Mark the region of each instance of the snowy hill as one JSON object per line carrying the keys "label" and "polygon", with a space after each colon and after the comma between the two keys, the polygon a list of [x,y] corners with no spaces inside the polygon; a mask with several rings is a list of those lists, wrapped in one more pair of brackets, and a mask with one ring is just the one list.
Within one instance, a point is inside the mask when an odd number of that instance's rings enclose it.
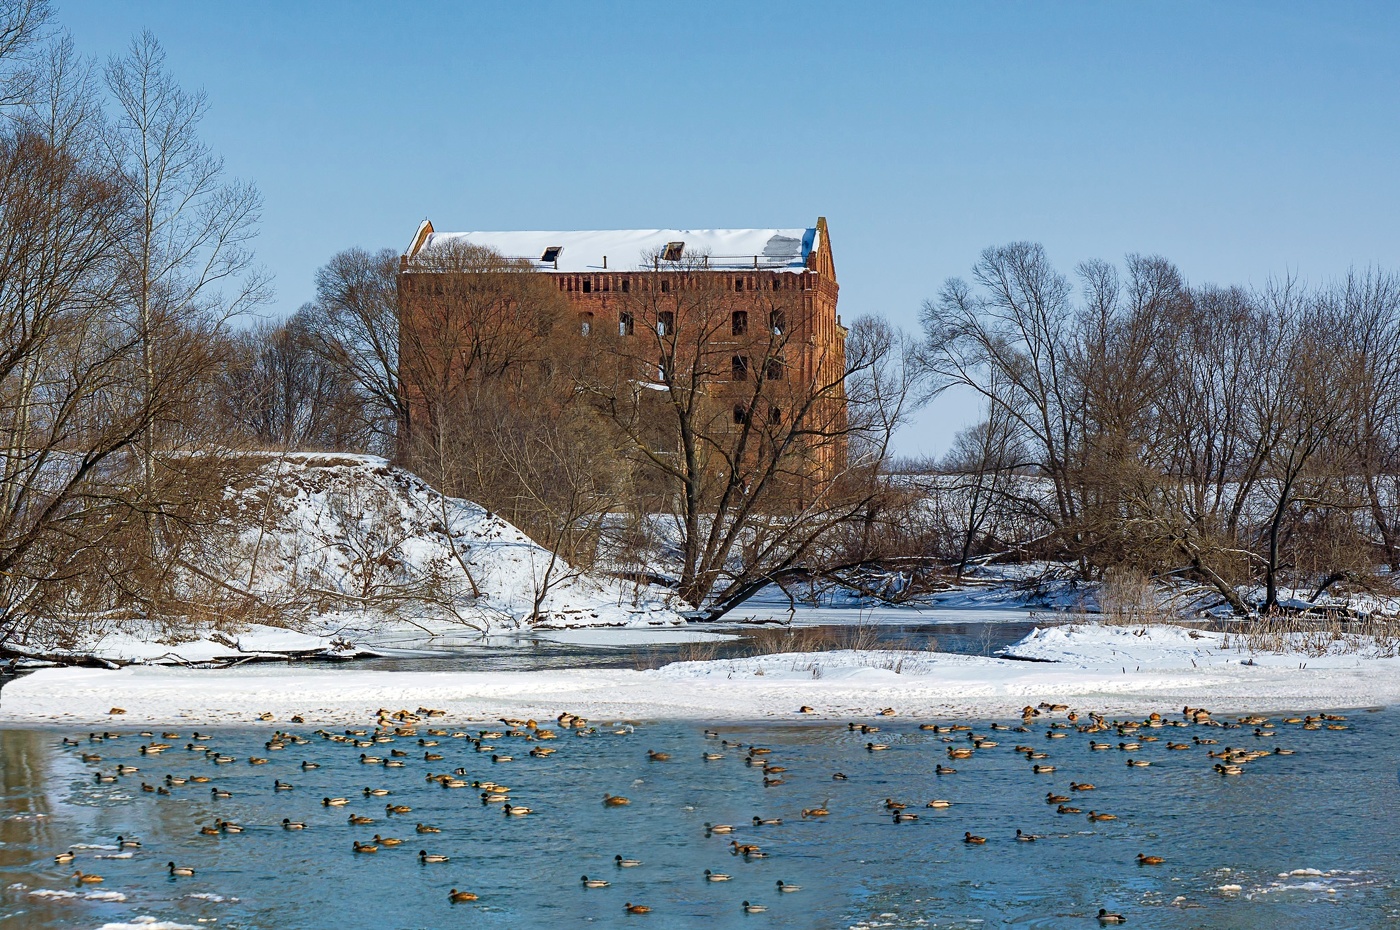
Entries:
{"label": "snowy hill", "polygon": [[671,591],[584,573],[556,558],[509,523],[469,501],[443,497],[416,476],[377,457],[334,454],[292,454],[268,459],[248,486],[230,491],[240,535],[224,574],[270,604],[286,600],[305,602],[314,614],[368,613],[434,623],[460,624],[483,631],[541,627],[651,625],[683,622],[673,608],[680,606]]}

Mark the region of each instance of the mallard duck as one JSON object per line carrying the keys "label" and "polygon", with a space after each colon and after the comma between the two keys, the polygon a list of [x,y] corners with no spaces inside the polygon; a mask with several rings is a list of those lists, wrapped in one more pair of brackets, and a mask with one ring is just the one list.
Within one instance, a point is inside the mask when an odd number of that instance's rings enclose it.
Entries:
{"label": "mallard duck", "polygon": [[604,806],[625,806],[630,804],[630,799],[618,796],[613,796],[609,794],[604,794],[603,801]]}
{"label": "mallard duck", "polygon": [[283,829],[288,830],[301,830],[306,828],[306,823],[299,821],[293,821],[288,818],[284,818],[282,822]]}
{"label": "mallard duck", "polygon": [[712,882],[723,882],[731,880],[731,876],[724,873],[715,873],[708,869],[707,868],[704,872],[706,880]]}
{"label": "mallard duck", "polygon": [[522,806],[516,806],[506,803],[503,808],[504,814],[508,816],[525,816],[535,813],[531,808]]}
{"label": "mallard duck", "polygon": [[892,815],[893,822],[897,824],[907,822],[913,822],[918,820],[918,814],[901,811],[895,811]]}
{"label": "mallard duck", "polygon": [[1022,842],[1035,842],[1039,837],[1033,834],[1027,834],[1018,828],[1016,831],[1016,840]]}
{"label": "mallard duck", "polygon": [[760,847],[755,844],[740,844],[736,841],[732,840],[729,845],[733,854],[740,855],[750,855],[760,851]]}
{"label": "mallard duck", "polygon": [[58,864],[67,864],[73,862],[76,857],[74,853],[69,850],[54,856],[54,861]]}
{"label": "mallard duck", "polygon": [[500,754],[493,754],[491,757],[491,761],[496,764],[513,762],[513,756]]}
{"label": "mallard duck", "polygon": [[377,844],[387,847],[391,847],[401,845],[403,841],[401,839],[393,838],[383,838],[378,834],[374,834],[373,841]]}
{"label": "mallard duck", "polygon": [[1091,783],[1079,783],[1071,782],[1070,789],[1077,792],[1096,790],[1096,786]]}
{"label": "mallard duck", "polygon": [[119,849],[138,849],[142,846],[141,842],[134,840],[129,840],[124,837],[119,835],[117,838],[117,845]]}
{"label": "mallard duck", "polygon": [[178,777],[171,775],[167,775],[164,780],[167,785],[172,786],[184,786],[188,781],[188,779],[183,777]]}
{"label": "mallard duck", "polygon": [[735,829],[734,825],[724,824],[713,824],[706,822],[704,826],[707,834],[715,834],[720,835],[733,833]]}
{"label": "mallard duck", "polygon": [[310,770],[319,768],[321,764],[303,760],[300,767],[304,770]]}
{"label": "mallard duck", "polygon": [[963,842],[967,844],[977,845],[981,845],[987,842],[984,837],[974,835],[969,832],[965,832]]}
{"label": "mallard duck", "polygon": [[468,891],[462,891],[452,888],[449,893],[449,901],[452,903],[459,903],[472,902],[478,900],[478,895]]}
{"label": "mallard duck", "polygon": [[211,788],[211,796],[220,799],[227,799],[233,796],[232,792],[226,790],[215,788]]}
{"label": "mallard duck", "polygon": [[234,822],[223,820],[216,820],[215,822],[221,832],[228,834],[235,834],[244,832],[244,827]]}
{"label": "mallard duck", "polygon": [[670,761],[671,757],[669,753],[663,752],[659,752],[649,749],[647,754],[650,761],[659,762],[663,762]]}
{"label": "mallard duck", "polygon": [[779,892],[784,893],[793,893],[801,891],[801,886],[786,883],[782,880],[777,880],[776,885]]}
{"label": "mallard duck", "polygon": [[348,818],[348,823],[356,825],[363,825],[370,824],[374,822],[372,818],[362,815],[351,814]]}
{"label": "mallard duck", "polygon": [[769,818],[765,819],[755,815],[752,819],[754,826],[766,826],[781,825],[783,821],[779,818]]}
{"label": "mallard duck", "polygon": [[704,752],[702,755],[702,759],[708,762],[721,760],[725,758],[723,753],[711,752]]}
{"label": "mallard duck", "polygon": [[411,812],[412,808],[410,806],[399,804],[386,804],[385,807],[386,813],[391,814],[405,814]]}
{"label": "mallard duck", "polygon": [[87,873],[80,871],[75,871],[73,877],[79,884],[94,884],[103,882],[104,878],[99,875]]}
{"label": "mallard duck", "polygon": [[282,791],[293,790],[294,786],[288,783],[282,782],[276,778],[274,781],[274,791]]}
{"label": "mallard duck", "polygon": [[830,810],[824,806],[820,807],[808,808],[801,809],[801,818],[816,817],[824,817],[830,815]]}
{"label": "mallard duck", "polygon": [[888,744],[868,742],[866,746],[867,751],[871,752],[880,751],[885,751],[889,749]]}
{"label": "mallard duck", "polygon": [[1041,764],[1037,764],[1032,767],[1033,774],[1046,774],[1053,773],[1056,769],[1055,765]]}
{"label": "mallard duck", "polygon": [[637,867],[642,865],[642,861],[637,859],[629,858],[625,858],[619,854],[614,856],[615,866],[623,868]]}
{"label": "mallard duck", "polygon": [[363,844],[358,841],[353,841],[353,852],[358,853],[377,853],[379,849],[378,845],[370,844]]}
{"label": "mallard duck", "polygon": [[1127,918],[1120,914],[1109,912],[1105,909],[1101,907],[1097,915],[1097,920],[1102,924],[1123,924],[1127,922]]}
{"label": "mallard duck", "polygon": [[216,827],[212,826],[203,826],[199,831],[201,835],[210,836],[216,836],[220,834],[220,830]]}
{"label": "mallard duck", "polygon": [[1117,819],[1116,815],[1106,813],[1102,813],[1091,810],[1087,815],[1087,819],[1093,822],[1110,821]]}
{"label": "mallard duck", "polygon": [[1273,754],[1278,755],[1291,755],[1295,754],[1295,750],[1289,749],[1280,748],[1276,747],[1273,751]]}
{"label": "mallard duck", "polygon": [[944,809],[951,807],[951,802],[947,800],[939,799],[928,801],[925,806],[929,808]]}
{"label": "mallard duck", "polygon": [[336,798],[323,798],[322,804],[326,807],[340,806],[344,806],[348,804],[349,800],[343,797],[338,797]]}
{"label": "mallard duck", "polygon": [[626,913],[635,914],[644,914],[648,913],[652,910],[650,906],[628,902],[624,905]]}
{"label": "mallard duck", "polygon": [[1072,799],[1068,796],[1055,794],[1052,792],[1048,792],[1045,799],[1047,804],[1059,804],[1068,802]]}
{"label": "mallard duck", "polygon": [[1163,857],[1154,855],[1150,856],[1139,853],[1136,858],[1138,865],[1159,865],[1165,862]]}
{"label": "mallard duck", "polygon": [[610,882],[600,879],[591,879],[584,874],[581,878],[581,884],[586,888],[605,888],[610,886]]}
{"label": "mallard duck", "polygon": [[366,796],[384,797],[392,793],[388,789],[364,787],[363,792]]}
{"label": "mallard duck", "polygon": [[441,829],[422,823],[418,823],[415,828],[416,832],[420,834],[440,833]]}
{"label": "mallard duck", "polygon": [[847,776],[843,773],[837,772],[832,775],[833,780],[847,780]]}
{"label": "mallard duck", "polygon": [[766,905],[757,904],[753,904],[746,900],[742,902],[742,908],[745,913],[761,913],[766,911],[767,909]]}
{"label": "mallard duck", "polygon": [[1082,813],[1082,809],[1062,804],[1057,807],[1057,814],[1077,814]]}
{"label": "mallard duck", "polygon": [[450,861],[448,856],[437,854],[429,854],[421,849],[418,858],[421,863],[444,863]]}
{"label": "mallard duck", "polygon": [[940,775],[947,775],[956,774],[956,769],[944,766],[941,764],[937,764],[935,768],[935,774]]}
{"label": "mallard duck", "polygon": [[195,870],[191,867],[177,867],[173,861],[168,862],[168,871],[171,876],[192,877],[195,875]]}

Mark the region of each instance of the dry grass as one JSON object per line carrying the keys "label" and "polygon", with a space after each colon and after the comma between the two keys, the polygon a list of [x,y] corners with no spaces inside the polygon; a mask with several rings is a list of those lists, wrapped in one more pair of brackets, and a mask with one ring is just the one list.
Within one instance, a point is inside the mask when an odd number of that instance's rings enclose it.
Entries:
{"label": "dry grass", "polygon": [[1314,615],[1279,615],[1249,619],[1232,625],[1222,636],[1222,647],[1240,652],[1257,653],[1292,654],[1313,657],[1329,655],[1359,655],[1378,658],[1400,656],[1400,626],[1393,620],[1370,617],[1356,619],[1340,614],[1318,614]]}
{"label": "dry grass", "polygon": [[1106,572],[1098,593],[1100,613],[1096,619],[1105,625],[1122,626],[1141,626],[1172,622],[1178,618],[1173,612],[1165,608],[1161,600],[1162,588],[1150,577],[1141,571],[1125,568],[1115,568]]}

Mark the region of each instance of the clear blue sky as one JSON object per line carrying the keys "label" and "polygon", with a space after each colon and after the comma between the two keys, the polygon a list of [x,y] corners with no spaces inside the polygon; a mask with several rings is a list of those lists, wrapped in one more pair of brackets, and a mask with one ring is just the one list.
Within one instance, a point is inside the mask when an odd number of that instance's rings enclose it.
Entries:
{"label": "clear blue sky", "polygon": [[[1082,259],[1140,252],[1167,255],[1194,281],[1254,283],[1290,272],[1320,282],[1358,265],[1400,266],[1400,3],[1125,3],[491,3],[129,2],[54,0],[81,51],[105,58],[146,26],[159,35],[177,79],[210,95],[205,137],[266,198],[259,257],[276,278],[275,314],[287,314],[311,296],[313,272],[335,251],[353,245],[403,248],[424,216],[441,229],[799,226],[829,217],[845,318],[876,311],[913,328],[920,304],[950,275],[965,275],[983,247],[1014,240],[1039,240],[1066,271]],[[956,428],[976,417],[964,400],[938,401],[901,439],[905,454],[940,453]]]}

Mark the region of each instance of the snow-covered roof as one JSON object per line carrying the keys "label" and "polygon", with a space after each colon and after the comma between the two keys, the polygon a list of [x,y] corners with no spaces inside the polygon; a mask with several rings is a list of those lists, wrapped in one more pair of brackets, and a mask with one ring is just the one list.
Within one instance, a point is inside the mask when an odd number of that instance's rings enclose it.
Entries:
{"label": "snow-covered roof", "polygon": [[[673,229],[563,231],[434,232],[429,225],[425,236],[421,227],[407,258],[449,243],[466,243],[488,247],[507,257],[534,260],[537,270],[576,273],[611,271],[653,270],[650,261],[644,258],[664,250],[670,243],[683,243],[682,261],[706,256],[707,267],[723,269],[758,268],[762,270],[799,272],[805,270],[809,254],[818,247],[818,228],[728,229],[689,230]],[[545,261],[546,250],[558,248],[557,260]]]}

